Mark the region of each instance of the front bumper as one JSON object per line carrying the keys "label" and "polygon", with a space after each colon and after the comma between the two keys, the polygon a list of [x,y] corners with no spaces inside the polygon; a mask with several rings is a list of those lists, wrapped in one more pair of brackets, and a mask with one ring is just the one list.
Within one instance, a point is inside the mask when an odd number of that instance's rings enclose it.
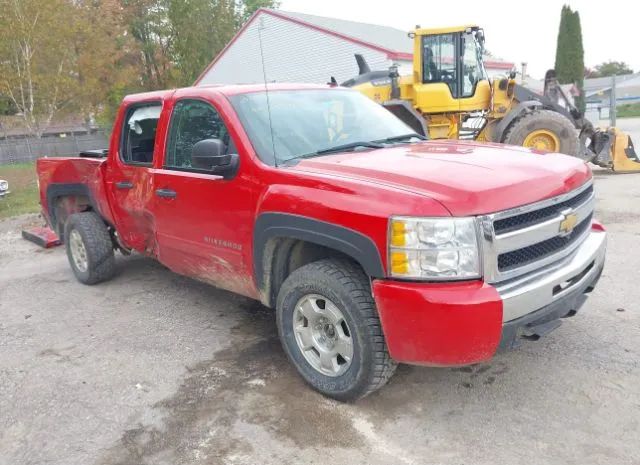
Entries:
{"label": "front bumper", "polygon": [[516,347],[522,338],[536,339],[560,325],[560,318],[575,314],[597,282],[603,269],[606,245],[606,232],[593,229],[587,238],[569,258],[554,267],[496,286],[481,281],[440,283],[422,283],[380,280],[373,281],[373,291],[390,355],[398,362],[438,366],[452,366],[478,363],[490,359],[498,349]]}

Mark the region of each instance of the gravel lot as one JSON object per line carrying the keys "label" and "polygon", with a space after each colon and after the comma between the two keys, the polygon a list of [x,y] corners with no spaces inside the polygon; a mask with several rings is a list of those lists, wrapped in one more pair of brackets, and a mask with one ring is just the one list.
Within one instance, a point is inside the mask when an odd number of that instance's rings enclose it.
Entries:
{"label": "gravel lot", "polygon": [[638,270],[640,263],[640,174],[613,175],[597,171],[598,216],[610,229],[608,261],[602,280],[581,313],[542,340],[498,356],[489,363],[461,369],[442,369],[402,366],[386,388],[352,406],[326,400],[306,387],[287,363],[278,342],[273,314],[254,302],[178,276],[150,260],[138,257],[119,258],[120,273],[113,281],[89,288],[74,281],[62,248],[45,251],[19,239],[19,227],[35,217],[0,222],[0,464],[112,465],[167,464],[452,464],[640,464],[640,332]]}

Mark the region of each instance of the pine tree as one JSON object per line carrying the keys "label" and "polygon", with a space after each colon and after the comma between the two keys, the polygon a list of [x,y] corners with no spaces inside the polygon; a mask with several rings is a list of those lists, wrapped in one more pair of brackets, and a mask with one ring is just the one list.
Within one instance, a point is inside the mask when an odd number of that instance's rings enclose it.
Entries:
{"label": "pine tree", "polygon": [[558,80],[562,84],[575,84],[581,94],[575,98],[575,102],[580,111],[584,111],[583,83],[584,79],[584,51],[582,43],[582,36],[579,11],[572,11],[568,5],[564,5],[561,12],[561,18],[558,36],[556,53],[555,68]]}

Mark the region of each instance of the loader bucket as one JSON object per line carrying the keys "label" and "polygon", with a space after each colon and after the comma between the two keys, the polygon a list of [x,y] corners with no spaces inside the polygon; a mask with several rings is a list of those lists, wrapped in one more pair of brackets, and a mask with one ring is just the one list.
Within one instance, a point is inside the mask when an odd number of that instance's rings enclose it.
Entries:
{"label": "loader bucket", "polygon": [[633,143],[630,136],[616,129],[615,132],[615,139],[612,148],[613,170],[617,172],[640,172],[640,159],[635,151]]}

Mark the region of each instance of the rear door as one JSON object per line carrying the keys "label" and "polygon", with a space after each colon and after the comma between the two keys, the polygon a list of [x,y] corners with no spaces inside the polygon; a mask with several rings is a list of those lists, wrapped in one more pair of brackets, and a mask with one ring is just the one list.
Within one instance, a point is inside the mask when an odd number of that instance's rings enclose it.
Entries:
{"label": "rear door", "polygon": [[237,153],[236,144],[213,98],[209,101],[190,94],[188,90],[178,93],[172,109],[164,152],[163,166],[155,171],[155,201],[154,208],[160,261],[175,271],[251,297],[256,295],[255,286],[249,274],[246,256],[251,239],[251,228],[255,201],[253,192],[250,187],[253,183],[243,165],[243,154],[240,153],[240,167],[234,178],[229,179],[192,167],[191,152],[197,142],[207,139],[218,139],[224,142],[227,153]]}
{"label": "rear door", "polygon": [[113,154],[110,159],[106,176],[106,188],[117,231],[125,245],[139,251],[153,254],[154,240],[153,218],[151,208],[155,198],[153,194],[153,164],[156,157],[156,133],[163,103],[157,100],[148,102],[131,104],[123,109],[124,115],[118,120],[122,123],[115,129],[110,150]]}

